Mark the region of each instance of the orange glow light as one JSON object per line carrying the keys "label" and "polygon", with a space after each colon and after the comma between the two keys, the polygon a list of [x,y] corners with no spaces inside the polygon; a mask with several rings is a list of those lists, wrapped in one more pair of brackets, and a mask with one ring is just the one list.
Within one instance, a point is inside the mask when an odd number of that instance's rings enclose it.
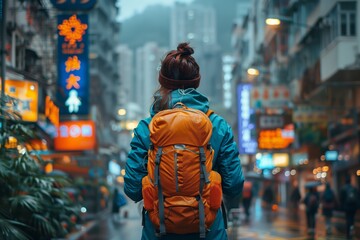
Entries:
{"label": "orange glow light", "polygon": [[59,109],[54,103],[49,96],[46,96],[45,105],[45,115],[50,121],[52,123],[57,127],[59,124]]}
{"label": "orange glow light", "polygon": [[66,68],[66,72],[75,71],[73,70],[78,70],[80,69],[80,65],[81,63],[78,58],[79,57],[76,56],[72,57],[68,57],[67,61],[65,63]]}
{"label": "orange glow light", "polygon": [[260,131],[258,142],[260,150],[261,149],[279,149],[286,148],[294,141],[294,137],[287,137],[283,136],[282,131],[281,129],[277,129],[273,130],[264,130]]}
{"label": "orange glow light", "polygon": [[87,24],[82,24],[80,20],[79,19],[78,20],[76,15],[72,15],[68,20],[66,19],[58,26],[59,34],[60,36],[64,36],[65,37],[65,41],[69,42],[70,45],[74,45],[76,42],[80,42],[82,41],[82,37],[85,33],[85,31],[88,27]]}
{"label": "orange glow light", "polygon": [[71,89],[73,87],[77,89],[81,88],[80,87],[80,84],[79,86],[78,81],[80,81],[80,77],[76,76],[72,74],[70,74],[69,78],[65,81],[67,82],[66,89]]}

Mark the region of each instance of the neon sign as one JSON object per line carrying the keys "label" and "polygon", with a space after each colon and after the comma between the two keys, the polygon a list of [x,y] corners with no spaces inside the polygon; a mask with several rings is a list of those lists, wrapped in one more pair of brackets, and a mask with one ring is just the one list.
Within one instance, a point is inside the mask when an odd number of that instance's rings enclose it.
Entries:
{"label": "neon sign", "polygon": [[256,139],[253,138],[251,132],[255,129],[255,125],[249,120],[253,110],[250,107],[250,98],[251,84],[238,84],[238,90],[237,94],[238,98],[238,121],[239,143],[239,152],[242,154],[251,154],[255,153],[257,148],[257,144]]}
{"label": "neon sign", "polygon": [[95,0],[51,0],[51,2],[55,8],[65,11],[81,11],[88,10],[92,9],[95,5],[97,1]]}
{"label": "neon sign", "polygon": [[90,150],[95,148],[96,144],[96,140],[95,123],[92,121],[85,120],[83,121],[71,121],[61,122],[57,131],[57,135],[54,139],[54,149],[62,151],[83,150]]}
{"label": "neon sign", "polygon": [[58,19],[58,83],[60,90],[58,96],[59,102],[63,104],[60,105],[60,114],[64,115],[67,114],[88,114],[88,108],[89,89],[88,58],[88,19],[87,15],[78,15],[74,14],[72,15],[59,15]]}
{"label": "neon sign", "polygon": [[57,127],[59,124],[59,109],[51,99],[49,96],[46,96],[45,103],[45,115],[50,121],[53,124]]}
{"label": "neon sign", "polygon": [[294,138],[295,136],[293,127],[294,126],[283,129],[277,128],[278,129],[265,130],[261,130],[259,133],[258,143],[259,149],[284,149],[288,147],[294,142]]}
{"label": "neon sign", "polygon": [[81,42],[86,29],[88,28],[87,24],[83,24],[77,17],[76,15],[72,15],[69,19],[65,19],[62,23],[58,25],[59,35],[64,37],[66,42],[69,42],[70,45],[74,45],[77,42]]}

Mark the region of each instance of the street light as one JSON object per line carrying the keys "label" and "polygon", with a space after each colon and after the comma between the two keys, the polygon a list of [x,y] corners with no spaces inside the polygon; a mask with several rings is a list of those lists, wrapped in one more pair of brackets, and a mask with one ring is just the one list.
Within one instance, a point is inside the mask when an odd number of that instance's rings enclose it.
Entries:
{"label": "street light", "polygon": [[266,24],[270,26],[279,26],[281,24],[281,20],[277,18],[267,18],[265,21]]}
{"label": "street light", "polygon": [[282,23],[283,22],[294,25],[307,28],[310,28],[310,26],[304,23],[294,22],[292,18],[287,17],[283,16],[273,16],[275,17],[270,17],[265,19],[265,21],[266,25],[271,26],[280,26]]}
{"label": "street light", "polygon": [[248,68],[247,71],[248,74],[252,76],[257,76],[261,73],[260,72],[258,69],[254,68]]}
{"label": "street light", "polygon": [[122,108],[121,107],[118,111],[118,115],[121,116],[125,116],[126,114],[126,109]]}

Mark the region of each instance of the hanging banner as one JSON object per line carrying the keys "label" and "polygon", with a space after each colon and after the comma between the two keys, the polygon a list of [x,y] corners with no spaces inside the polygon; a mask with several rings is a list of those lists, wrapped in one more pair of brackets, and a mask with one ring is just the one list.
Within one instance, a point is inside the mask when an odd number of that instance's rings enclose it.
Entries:
{"label": "hanging banner", "polygon": [[97,1],[98,0],[51,0],[51,2],[55,8],[59,9],[57,10],[68,11],[84,11],[92,9],[95,5]]}
{"label": "hanging banner", "polygon": [[88,114],[89,102],[89,69],[88,46],[88,15],[74,15],[58,15],[58,85],[59,89],[58,94],[58,99],[60,104],[60,115],[77,114]]}

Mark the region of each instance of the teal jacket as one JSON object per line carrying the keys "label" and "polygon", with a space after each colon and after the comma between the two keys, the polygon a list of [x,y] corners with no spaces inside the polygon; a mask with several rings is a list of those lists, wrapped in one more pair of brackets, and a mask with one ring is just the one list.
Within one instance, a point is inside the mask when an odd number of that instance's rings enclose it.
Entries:
{"label": "teal jacket", "polygon": [[[240,162],[238,148],[234,140],[232,130],[226,121],[215,113],[210,116],[213,126],[213,133],[210,142],[215,152],[213,165],[213,169],[221,175],[222,179],[222,187],[223,193],[228,198],[236,197],[241,194],[244,180]],[[128,197],[137,202],[142,200],[142,178],[147,175],[146,162],[147,164],[147,153],[150,142],[148,125],[155,114],[152,106],[150,113],[151,117],[141,120],[134,131],[134,136],[131,143],[131,149],[127,157],[124,190]],[[175,90],[171,92],[172,100],[171,105],[180,102],[184,103],[187,107],[197,109],[206,113],[209,108],[209,103],[207,98],[194,89],[189,89],[185,90]],[[207,240],[211,239],[222,240],[227,239],[227,237],[221,210],[219,210],[216,218],[209,231],[206,235]],[[158,239],[155,235],[155,231],[152,224],[145,213],[144,226],[142,236],[142,240],[154,240]],[[160,238],[173,240],[180,239],[196,239],[199,234],[186,236],[173,235]]]}

